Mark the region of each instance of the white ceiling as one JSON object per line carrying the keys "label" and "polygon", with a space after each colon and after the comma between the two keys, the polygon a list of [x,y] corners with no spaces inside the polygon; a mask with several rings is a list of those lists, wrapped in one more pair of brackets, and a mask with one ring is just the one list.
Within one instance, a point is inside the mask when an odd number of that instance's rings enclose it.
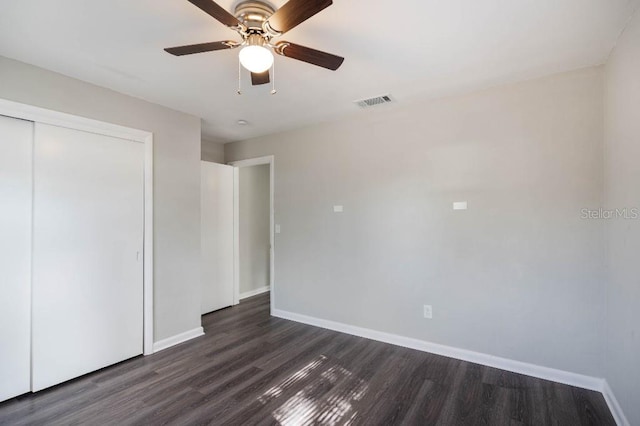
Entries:
{"label": "white ceiling", "polygon": [[[225,142],[264,135],[359,111],[352,101],[390,92],[400,104],[412,98],[436,96],[603,63],[639,0],[338,0],[330,7],[286,34],[281,39],[344,56],[346,60],[340,70],[333,72],[284,57],[276,57],[276,96],[271,96],[267,86],[251,87],[248,73],[243,74],[244,95],[237,96],[237,50],[214,52],[176,58],[164,52],[164,47],[237,38],[237,34],[184,0],[0,0],[0,55],[29,63],[198,116],[203,118],[203,136],[210,140]],[[237,0],[219,0],[220,5],[232,12]],[[237,126],[237,119],[248,120],[249,126]],[[274,6],[282,6],[286,0],[275,0]]]}

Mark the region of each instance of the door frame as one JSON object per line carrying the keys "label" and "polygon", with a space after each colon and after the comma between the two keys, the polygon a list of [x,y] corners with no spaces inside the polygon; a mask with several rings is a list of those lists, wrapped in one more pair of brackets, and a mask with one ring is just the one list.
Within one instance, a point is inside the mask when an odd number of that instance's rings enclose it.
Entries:
{"label": "door frame", "polygon": [[239,303],[239,234],[239,168],[261,165],[269,165],[270,189],[269,199],[270,203],[269,213],[270,217],[270,231],[269,235],[270,241],[270,267],[269,276],[270,298],[270,312],[274,312],[275,308],[275,248],[274,239],[275,227],[274,192],[275,186],[274,182],[275,168],[275,157],[272,155],[230,162],[228,164],[235,167],[234,174],[234,305]]}
{"label": "door frame", "polygon": [[145,131],[60,112],[16,102],[0,99],[0,115],[16,118],[24,120],[114,137],[144,144],[145,148],[144,167],[144,208],[143,269],[143,355],[149,355],[153,353],[154,330],[153,303],[153,183],[153,133]]}

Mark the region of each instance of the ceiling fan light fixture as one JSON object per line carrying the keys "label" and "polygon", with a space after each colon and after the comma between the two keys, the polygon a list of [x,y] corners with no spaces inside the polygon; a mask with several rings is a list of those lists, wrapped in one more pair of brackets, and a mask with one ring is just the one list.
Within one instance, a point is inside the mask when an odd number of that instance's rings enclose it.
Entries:
{"label": "ceiling fan light fixture", "polygon": [[241,49],[239,53],[239,59],[244,68],[253,73],[261,73],[267,71],[273,65],[274,59],[272,52],[268,48],[264,46],[265,42],[264,38],[257,34],[251,34],[247,40],[248,44]]}
{"label": "ceiling fan light fixture", "polygon": [[241,49],[239,55],[239,59],[244,68],[254,73],[261,73],[267,71],[273,65],[274,59],[273,55],[270,50],[262,46],[252,45],[254,46],[246,46]]}

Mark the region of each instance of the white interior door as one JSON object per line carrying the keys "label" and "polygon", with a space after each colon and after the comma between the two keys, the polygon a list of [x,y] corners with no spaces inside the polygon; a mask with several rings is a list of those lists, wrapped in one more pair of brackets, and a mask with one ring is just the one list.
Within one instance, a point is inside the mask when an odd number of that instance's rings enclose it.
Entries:
{"label": "white interior door", "polygon": [[0,401],[28,392],[30,388],[30,304],[31,286],[30,282],[31,258],[31,216],[33,123],[21,120],[0,116],[0,288],[2,293],[0,297]]}
{"label": "white interior door", "polygon": [[230,166],[202,161],[201,170],[201,255],[202,291],[202,314],[233,305],[234,297],[233,266],[234,258],[234,168]]}
{"label": "white interior door", "polygon": [[32,301],[32,390],[36,391],[143,353],[143,254],[144,144],[121,139],[37,123],[35,129],[34,163],[33,254]]}

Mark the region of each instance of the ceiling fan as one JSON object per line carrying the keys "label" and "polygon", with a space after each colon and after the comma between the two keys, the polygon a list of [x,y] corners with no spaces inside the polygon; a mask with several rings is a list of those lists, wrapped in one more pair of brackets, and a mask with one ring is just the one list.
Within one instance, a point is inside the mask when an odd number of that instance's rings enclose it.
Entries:
{"label": "ceiling fan", "polygon": [[239,56],[240,64],[251,72],[253,86],[270,83],[269,71],[274,62],[272,51],[282,56],[292,58],[331,70],[338,70],[345,58],[286,41],[279,41],[274,43],[273,39],[280,36],[321,11],[332,4],[332,0],[289,0],[284,6],[277,10],[266,2],[255,0],[241,2],[235,9],[235,17],[212,0],[187,0],[223,24],[237,32],[242,38],[241,42],[229,40],[166,48],[165,51],[173,55],[178,56],[220,50],[240,48]]}

